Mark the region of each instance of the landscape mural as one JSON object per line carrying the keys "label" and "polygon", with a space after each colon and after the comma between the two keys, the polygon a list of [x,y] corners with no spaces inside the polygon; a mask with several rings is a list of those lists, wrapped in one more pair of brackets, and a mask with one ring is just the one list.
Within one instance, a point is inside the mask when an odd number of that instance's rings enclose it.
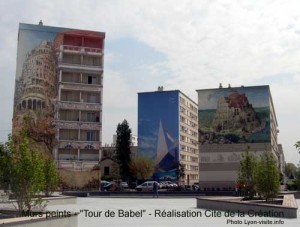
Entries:
{"label": "landscape mural", "polygon": [[257,86],[255,87],[221,88],[217,89],[202,90],[198,90],[199,124],[199,140],[201,144],[210,144],[214,143],[218,144],[239,143],[259,143],[270,142],[270,118],[269,95],[269,86]]}

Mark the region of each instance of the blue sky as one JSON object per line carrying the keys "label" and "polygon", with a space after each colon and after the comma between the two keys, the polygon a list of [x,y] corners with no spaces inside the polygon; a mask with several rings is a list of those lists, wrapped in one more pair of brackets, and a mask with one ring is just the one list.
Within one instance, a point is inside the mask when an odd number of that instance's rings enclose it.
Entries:
{"label": "blue sky", "polygon": [[299,114],[300,80],[300,0],[254,0],[250,1],[230,0],[150,0],[103,0],[99,1],[89,0],[42,1],[36,0],[13,0],[11,1],[0,1],[0,30],[2,35],[0,45],[1,94],[0,131],[0,142],[5,141],[11,128],[16,61],[18,28],[19,22],[37,24],[42,19],[45,25],[101,31],[106,33],[104,86],[103,129],[103,143],[111,143],[118,123],[127,118],[134,134],[137,134],[137,92],[151,91],[156,90],[158,86],[163,86],[168,90],[179,89],[197,102],[197,89],[216,88],[221,83],[235,87],[269,84],[277,116],[279,133],[278,143],[282,143],[287,161],[299,163],[300,155],[292,145],[300,138],[299,128],[300,122]]}

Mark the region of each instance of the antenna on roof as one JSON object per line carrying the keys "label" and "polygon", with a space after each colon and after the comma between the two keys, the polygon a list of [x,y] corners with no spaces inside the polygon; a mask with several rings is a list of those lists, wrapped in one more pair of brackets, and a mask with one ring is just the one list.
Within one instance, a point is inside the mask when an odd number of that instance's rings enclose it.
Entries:
{"label": "antenna on roof", "polygon": [[219,88],[222,88],[222,83],[219,83]]}
{"label": "antenna on roof", "polygon": [[43,23],[41,19],[39,22],[39,25],[43,25]]}
{"label": "antenna on roof", "polygon": [[158,91],[163,91],[163,86],[158,86],[157,92]]}
{"label": "antenna on roof", "polygon": [[228,88],[231,88],[231,84],[228,84]]}

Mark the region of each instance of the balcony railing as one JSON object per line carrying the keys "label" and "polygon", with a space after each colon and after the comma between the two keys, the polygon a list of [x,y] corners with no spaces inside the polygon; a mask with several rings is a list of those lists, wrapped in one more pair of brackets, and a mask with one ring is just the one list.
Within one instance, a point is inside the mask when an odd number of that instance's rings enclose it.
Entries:
{"label": "balcony railing", "polygon": [[74,129],[91,130],[100,130],[101,127],[101,123],[99,122],[93,122],[75,121],[70,121],[56,120],[55,123],[56,127],[63,129]]}
{"label": "balcony railing", "polygon": [[86,47],[78,46],[66,45],[62,45],[61,48],[61,50],[66,51],[72,51],[88,53],[103,54],[103,49],[99,48]]}
{"label": "balcony railing", "polygon": [[100,142],[98,141],[87,141],[69,140],[59,140],[58,144],[58,148],[65,149],[90,149],[99,150],[100,148]]}
{"label": "balcony railing", "polygon": [[85,72],[90,71],[92,72],[97,71],[101,71],[103,70],[103,66],[101,65],[90,65],[78,63],[70,63],[61,61],[60,60],[58,65],[60,68],[71,69],[75,69],[80,70]]}
{"label": "balcony railing", "polygon": [[97,164],[98,166],[98,160],[93,161],[87,160],[83,161],[71,160],[57,160],[56,163],[58,168],[61,169],[65,169],[82,170],[88,170],[93,169]]}
{"label": "balcony railing", "polygon": [[59,101],[61,102],[56,102],[56,107],[60,109],[64,109],[81,110],[92,110],[97,111],[101,110],[101,104],[99,103],[91,103],[75,102],[63,101]]}
{"label": "balcony railing", "polygon": [[61,88],[65,89],[81,91],[92,91],[99,92],[101,90],[102,86],[99,84],[93,84],[79,83],[65,82],[61,82]]}

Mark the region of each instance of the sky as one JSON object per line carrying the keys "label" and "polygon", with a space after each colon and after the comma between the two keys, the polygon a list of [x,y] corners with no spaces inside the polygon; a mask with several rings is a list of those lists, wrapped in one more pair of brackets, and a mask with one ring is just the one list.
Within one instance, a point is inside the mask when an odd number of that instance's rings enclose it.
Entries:
{"label": "sky", "polygon": [[137,134],[137,92],[155,91],[158,86],[164,86],[165,91],[178,89],[197,102],[197,89],[217,88],[220,82],[225,86],[237,87],[241,86],[270,85],[271,92],[278,122],[279,135],[278,142],[282,144],[287,162],[299,163],[300,155],[293,145],[300,140],[300,119],[299,115],[300,109],[299,101],[300,91],[300,0],[254,0],[250,1],[230,0],[87,0],[53,0],[49,1],[29,0],[12,0],[10,1],[0,1],[0,29],[1,33],[0,52],[0,94],[0,142],[4,142],[11,130],[11,126],[17,47],[18,27],[19,23],[37,24],[42,19],[44,25],[100,31],[106,33],[105,47],[103,113],[103,144],[112,142],[112,136],[115,132],[117,124],[127,119],[134,134]]}

